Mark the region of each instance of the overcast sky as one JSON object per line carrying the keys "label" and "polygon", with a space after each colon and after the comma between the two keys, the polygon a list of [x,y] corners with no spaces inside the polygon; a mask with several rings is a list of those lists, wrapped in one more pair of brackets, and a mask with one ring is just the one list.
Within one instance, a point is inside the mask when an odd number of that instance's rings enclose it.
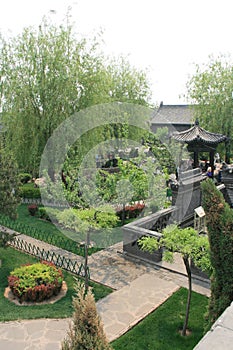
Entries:
{"label": "overcast sky", "polygon": [[186,102],[183,98],[179,98],[185,91],[185,86],[189,76],[194,74],[194,63],[200,64],[208,61],[208,56],[212,54],[216,56],[220,54],[233,55],[233,39],[232,0],[146,0],[142,1],[130,0],[44,0],[37,1],[27,0],[5,0],[1,2],[0,19],[0,30],[4,33],[15,33],[21,31],[24,26],[38,25],[44,15],[48,15],[58,23],[64,19],[68,6],[72,7],[72,20],[80,33],[87,35],[103,30],[104,43],[103,48],[106,53],[114,56],[127,55],[131,63],[138,68],[148,68],[153,92],[153,102],[158,104],[161,100],[166,104],[182,104]]}

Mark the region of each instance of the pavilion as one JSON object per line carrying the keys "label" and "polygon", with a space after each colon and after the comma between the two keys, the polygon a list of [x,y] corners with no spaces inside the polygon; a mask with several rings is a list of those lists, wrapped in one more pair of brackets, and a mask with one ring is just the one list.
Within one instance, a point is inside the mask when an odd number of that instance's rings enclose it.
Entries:
{"label": "pavilion", "polygon": [[199,152],[209,152],[209,161],[212,171],[212,175],[214,170],[214,156],[217,147],[219,143],[226,141],[227,137],[225,135],[209,132],[200,127],[197,119],[195,125],[187,130],[175,133],[172,136],[172,138],[181,143],[188,144],[187,148],[189,152],[193,152],[194,156],[194,168],[199,168]]}

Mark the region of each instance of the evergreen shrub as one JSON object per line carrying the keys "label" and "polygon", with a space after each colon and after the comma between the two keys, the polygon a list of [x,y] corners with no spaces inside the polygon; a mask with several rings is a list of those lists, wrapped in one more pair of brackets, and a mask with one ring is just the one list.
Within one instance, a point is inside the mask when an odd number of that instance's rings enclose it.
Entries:
{"label": "evergreen shrub", "polygon": [[207,226],[210,245],[211,257],[211,261],[213,268],[213,273],[211,277],[211,295],[209,303],[208,313],[207,317],[208,321],[207,329],[211,326],[231,303],[233,300],[233,276],[232,272],[233,260],[233,215],[232,210],[227,203],[226,203],[222,194],[216,187],[212,180],[208,179],[202,183],[202,204],[206,213]]}
{"label": "evergreen shrub", "polygon": [[86,293],[84,284],[82,282],[78,282],[76,289],[77,293],[73,300],[73,304],[74,310],[72,324],[71,323],[66,337],[62,343],[62,350],[76,350],[80,349],[91,350],[113,350],[109,343],[104,332],[103,324],[97,312],[94,296],[90,288]]}
{"label": "evergreen shrub", "polygon": [[22,266],[17,268],[12,271],[8,277],[8,284],[12,292],[19,300],[21,302],[25,301],[40,302],[58,294],[60,291],[62,286],[63,276],[61,269],[56,268],[56,266],[52,263],[47,262],[43,261],[38,263],[27,265]]}
{"label": "evergreen shrub", "polygon": [[[35,185],[32,184],[27,184],[25,185],[20,187],[19,190],[19,196],[22,198],[28,198],[39,199],[41,198],[40,189],[33,186]],[[28,186],[29,185],[31,186]]]}
{"label": "evergreen shrub", "polygon": [[28,173],[20,173],[19,176],[19,180],[22,184],[26,184],[27,183],[32,179],[32,175]]}

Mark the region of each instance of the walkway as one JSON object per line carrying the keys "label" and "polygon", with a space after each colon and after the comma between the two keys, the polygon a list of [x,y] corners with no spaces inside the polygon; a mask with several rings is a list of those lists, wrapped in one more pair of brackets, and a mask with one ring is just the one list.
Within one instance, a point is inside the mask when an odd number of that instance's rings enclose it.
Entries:
{"label": "walkway", "polygon": [[[161,263],[162,266],[143,264],[138,261],[131,261],[124,256],[122,242],[102,251],[94,254],[89,258],[89,266],[92,280],[105,284],[115,289],[115,291],[97,303],[97,308],[104,325],[105,332],[109,340],[112,341],[124,333],[161,304],[181,286],[187,287],[187,279],[184,273],[182,260],[177,255],[175,265]],[[38,320],[28,320],[0,323],[0,349],[17,350],[56,350],[60,349],[61,340],[64,339],[70,320],[68,319],[40,319]],[[193,279],[193,290],[209,296],[209,283],[203,280]]]}

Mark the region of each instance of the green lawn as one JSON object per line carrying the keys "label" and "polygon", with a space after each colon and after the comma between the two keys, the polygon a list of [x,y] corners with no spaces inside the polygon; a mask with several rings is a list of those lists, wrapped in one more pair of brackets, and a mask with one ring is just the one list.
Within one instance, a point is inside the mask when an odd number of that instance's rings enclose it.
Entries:
{"label": "green lawn", "polygon": [[[8,284],[7,282],[7,278],[12,270],[16,267],[26,263],[32,263],[38,260],[30,256],[9,247],[6,249],[0,248],[0,258],[2,261],[2,265],[0,269],[0,321],[5,321],[21,319],[51,318],[63,318],[72,316],[72,297],[75,293],[74,289],[75,279],[73,275],[65,271],[64,271],[64,278],[68,286],[68,290],[65,297],[53,304],[38,305],[30,306],[17,306],[4,297],[4,291]],[[99,284],[92,284],[96,301],[110,293],[113,290]]]}
{"label": "green lawn", "polygon": [[[48,221],[42,220],[35,216],[31,216],[28,211],[28,205],[22,204],[17,208],[18,217],[15,221],[3,216],[4,217],[0,216],[0,224],[8,227],[18,232],[23,233],[32,237],[43,241],[61,248],[72,252],[78,255],[84,256],[84,248],[79,246],[75,243],[74,238],[75,239],[80,241],[84,240],[84,237],[80,237],[80,235],[76,233],[65,230],[56,226],[52,223]],[[89,248],[89,255],[101,249],[93,247],[95,248]],[[71,239],[72,236],[74,239]]]}
{"label": "green lawn", "polygon": [[[84,249],[77,246],[73,241],[85,241],[85,236],[80,233],[75,233],[60,227],[58,227],[52,223],[44,220],[42,220],[35,216],[31,216],[28,211],[28,205],[22,204],[17,209],[18,213],[18,217],[16,221],[24,225],[28,228],[33,228],[30,232],[26,233],[33,237],[40,239],[82,256],[84,256]],[[102,229],[100,233],[95,233],[91,234],[91,240],[97,243],[93,248],[89,248],[89,255],[100,250],[104,247],[109,246],[122,240],[122,232],[119,226],[110,230],[103,231]],[[36,237],[33,231],[34,229],[40,232],[40,237]],[[55,239],[55,241],[51,243],[51,238]]]}
{"label": "green lawn", "polygon": [[175,293],[161,306],[124,335],[112,343],[114,350],[192,350],[203,336],[204,318],[203,316],[206,310],[208,298],[197,293],[193,292],[192,297],[189,324],[189,328],[191,331],[191,336],[183,337],[179,334],[179,330],[182,327],[185,313],[187,290],[182,288]]}

